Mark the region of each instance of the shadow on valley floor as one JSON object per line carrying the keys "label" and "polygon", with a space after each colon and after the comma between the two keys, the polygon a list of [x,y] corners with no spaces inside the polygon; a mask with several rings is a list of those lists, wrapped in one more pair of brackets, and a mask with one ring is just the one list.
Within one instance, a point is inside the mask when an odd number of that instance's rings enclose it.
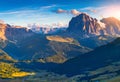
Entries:
{"label": "shadow on valley floor", "polygon": [[22,70],[27,71],[33,71],[38,72],[36,71],[42,70],[53,71],[60,66],[60,64],[54,63],[46,63],[34,62],[28,63],[22,62],[18,62],[20,63],[15,63],[15,66],[22,69]]}

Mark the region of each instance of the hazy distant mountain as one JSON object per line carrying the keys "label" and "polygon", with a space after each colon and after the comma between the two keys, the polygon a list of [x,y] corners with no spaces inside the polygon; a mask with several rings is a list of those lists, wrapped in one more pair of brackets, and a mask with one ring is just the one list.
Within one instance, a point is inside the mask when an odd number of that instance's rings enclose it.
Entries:
{"label": "hazy distant mountain", "polygon": [[27,26],[33,31],[33,32],[41,34],[53,34],[64,31],[68,28],[65,27],[53,27],[55,28],[51,27],[42,27],[38,25],[34,24],[32,25]]}

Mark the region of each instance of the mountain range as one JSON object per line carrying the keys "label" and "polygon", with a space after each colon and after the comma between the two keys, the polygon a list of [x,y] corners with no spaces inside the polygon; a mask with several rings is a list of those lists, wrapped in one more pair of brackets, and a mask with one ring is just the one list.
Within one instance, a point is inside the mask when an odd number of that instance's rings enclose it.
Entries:
{"label": "mountain range", "polygon": [[120,27],[119,29],[120,25],[120,21],[117,19],[113,17],[104,18],[100,20],[100,21],[95,18],[93,18],[88,15],[84,13],[81,14],[75,17],[73,17],[69,23],[69,27],[68,27],[67,31],[71,32],[75,33],[73,32],[78,32],[81,36],[85,36],[85,35],[90,37],[91,36],[105,35],[112,36],[119,36],[120,34],[119,35],[120,31]]}
{"label": "mountain range", "polygon": [[116,72],[120,72],[119,68],[120,64],[119,65],[120,50],[119,52],[120,46],[120,21],[117,19],[113,17],[105,18],[101,19],[100,21],[95,18],[90,17],[88,14],[82,13],[81,14],[77,16],[72,18],[69,24],[68,28],[48,28],[38,27],[40,28],[33,27],[29,29],[25,27],[9,25],[10,24],[0,23],[0,61],[8,63],[12,63],[16,67],[25,71],[33,71],[32,69],[37,72],[44,69],[45,70],[59,74],[64,74],[68,76],[74,76],[83,74],[85,76],[83,77],[80,76],[80,80],[91,79],[96,78],[101,75],[106,75],[106,76],[110,77],[114,77],[111,75],[107,75],[105,74],[111,74],[116,73],[115,77],[116,76],[120,75],[120,74]]}
{"label": "mountain range", "polygon": [[[1,49],[8,53],[12,58],[19,60],[28,60],[32,61],[49,62],[54,62],[58,63],[63,62],[70,58],[72,58],[76,56],[87,52],[92,50],[86,47],[81,46],[78,41],[72,38],[66,37],[65,37],[54,35],[43,35],[34,33],[32,30],[22,27],[17,27],[6,24],[0,24],[2,25],[1,32],[2,36],[1,37]],[[75,55],[71,54],[73,53],[77,53]],[[55,59],[56,57],[57,59],[57,60]]]}
{"label": "mountain range", "polygon": [[[6,52],[12,57],[19,60],[31,60],[43,62],[47,61],[48,62],[56,62],[58,63],[63,62],[69,59],[90,51],[93,49],[102,45],[104,45],[112,41],[117,37],[119,36],[119,32],[120,28],[119,29],[120,21],[117,19],[112,17],[108,18],[103,18],[100,22],[96,19],[91,17],[88,15],[84,13],[72,18],[67,29],[66,30],[62,28],[62,30],[58,28],[52,29],[40,28],[39,26],[39,31],[40,31],[44,32],[42,34],[35,31],[37,28],[33,27],[35,28],[30,29],[23,27],[10,25],[8,24],[0,23],[0,33],[1,43],[0,41],[1,49],[4,50]],[[60,31],[55,31],[58,30]]]}
{"label": "mountain range", "polygon": [[51,27],[45,27],[34,24],[32,25],[28,25],[28,29],[29,28],[34,32],[40,34],[55,34],[66,30],[66,27],[53,27],[55,28]]}

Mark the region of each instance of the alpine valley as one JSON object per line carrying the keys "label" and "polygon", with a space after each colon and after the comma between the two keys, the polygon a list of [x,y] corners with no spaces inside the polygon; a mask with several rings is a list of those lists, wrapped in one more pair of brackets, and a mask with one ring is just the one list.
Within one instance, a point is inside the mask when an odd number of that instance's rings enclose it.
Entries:
{"label": "alpine valley", "polygon": [[117,20],[119,19],[113,17],[103,18],[100,20],[95,19],[97,18],[92,18],[92,17],[85,13],[81,13],[70,20],[68,27],[58,28],[52,28],[40,27],[35,25],[31,26],[31,29],[28,29],[28,27],[16,26],[8,24],[6,24],[2,22],[0,24],[0,79],[1,77],[0,82],[119,82],[120,80],[120,37],[119,39],[120,33],[120,20]]}

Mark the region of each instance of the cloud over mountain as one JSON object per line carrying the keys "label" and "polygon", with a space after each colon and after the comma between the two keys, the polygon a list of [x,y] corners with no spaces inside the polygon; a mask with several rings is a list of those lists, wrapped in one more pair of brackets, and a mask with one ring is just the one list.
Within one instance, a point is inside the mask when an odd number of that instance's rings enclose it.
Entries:
{"label": "cloud over mountain", "polygon": [[82,14],[81,13],[81,12],[75,9],[72,9],[71,12],[71,14],[76,15]]}
{"label": "cloud over mountain", "polygon": [[52,11],[58,14],[64,13],[69,14],[76,15],[74,16],[81,14],[81,12],[76,9],[66,10],[62,9],[59,9]]}

